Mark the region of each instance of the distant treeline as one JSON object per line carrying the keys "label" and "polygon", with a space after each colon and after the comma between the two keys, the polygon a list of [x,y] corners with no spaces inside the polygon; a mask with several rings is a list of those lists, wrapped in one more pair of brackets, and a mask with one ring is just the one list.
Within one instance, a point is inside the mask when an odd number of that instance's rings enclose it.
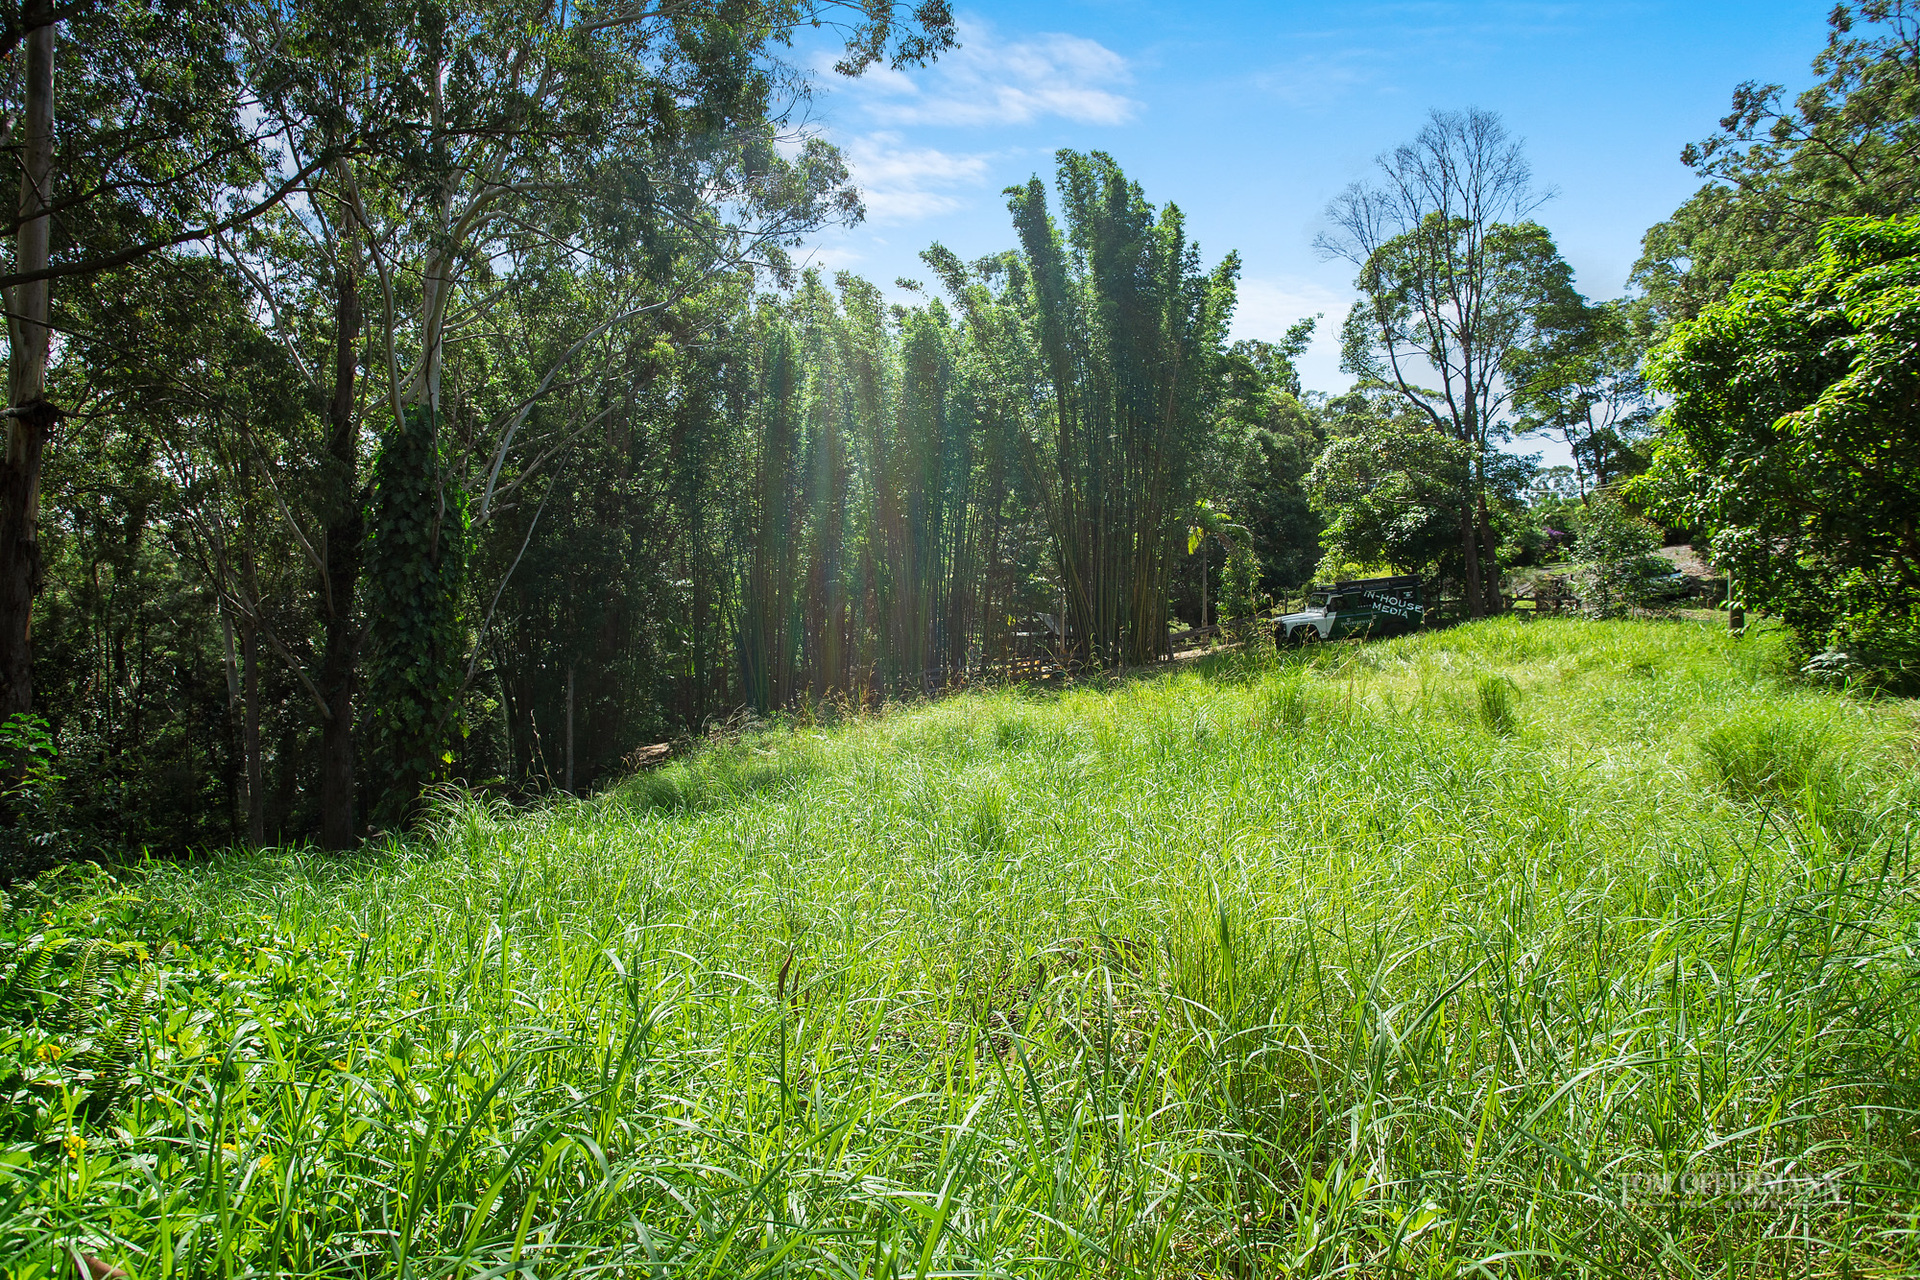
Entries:
{"label": "distant treeline", "polygon": [[[449,784],[521,796],[615,777],[638,749],[747,714],[908,695],[1004,671],[1025,658],[1115,667],[1162,657],[1172,628],[1249,614],[1319,575],[1387,569],[1426,575],[1474,615],[1506,608],[1507,571],[1569,554],[1599,500],[1591,545],[1645,545],[1639,512],[1697,536],[1750,607],[1782,613],[1833,670],[1920,664],[1914,466],[1902,346],[1916,233],[1878,220],[1915,213],[1920,77],[1908,4],[1838,12],[1819,87],[1790,107],[1776,88],[1744,86],[1724,132],[1686,155],[1709,185],[1648,236],[1633,298],[1589,304],[1545,229],[1521,148],[1487,112],[1441,113],[1331,206],[1323,249],[1352,261],[1359,302],[1338,326],[1352,389],[1333,398],[1302,390],[1296,368],[1314,319],[1273,343],[1229,341],[1237,258],[1204,261],[1174,204],[1154,205],[1108,155],[1060,152],[1052,194],[1039,178],[1008,190],[1009,249],[970,263],[935,245],[891,305],[871,281],[800,271],[790,255],[814,233],[863,214],[844,157],[798,125],[810,82],[787,45],[819,21],[845,41],[834,75],[926,63],[956,38],[946,4],[698,3],[643,8],[492,0],[462,9],[162,1],[69,10],[35,0],[8,9],[0,69],[22,202],[8,229],[9,447],[0,464],[0,742],[9,759],[0,880],[80,851],[309,839],[345,848]],[[1512,441],[1559,437],[1573,465],[1541,470]]]}

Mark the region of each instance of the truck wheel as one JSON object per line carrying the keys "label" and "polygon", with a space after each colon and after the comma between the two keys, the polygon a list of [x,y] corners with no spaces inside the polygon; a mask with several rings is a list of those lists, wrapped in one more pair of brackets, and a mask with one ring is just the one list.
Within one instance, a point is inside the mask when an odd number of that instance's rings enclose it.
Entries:
{"label": "truck wheel", "polygon": [[1310,626],[1304,626],[1295,629],[1293,635],[1296,642],[1303,644],[1311,644],[1319,642],[1322,638],[1317,628]]}

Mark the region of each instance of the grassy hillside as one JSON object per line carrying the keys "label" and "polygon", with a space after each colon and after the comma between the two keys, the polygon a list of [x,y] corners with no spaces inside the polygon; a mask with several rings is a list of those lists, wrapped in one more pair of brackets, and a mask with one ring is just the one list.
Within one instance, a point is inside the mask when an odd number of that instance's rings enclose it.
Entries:
{"label": "grassy hillside", "polygon": [[714,748],[599,797],[525,816],[470,807],[446,815],[432,840],[356,858],[283,850],[85,882],[15,899],[7,936],[28,938],[0,1027],[7,1151],[0,1155],[0,1253],[28,1276],[71,1241],[141,1277],[245,1272],[415,1275],[1463,1275],[1895,1275],[1920,1269],[1920,876],[1913,864],[1916,720],[1905,703],[1868,703],[1786,684],[1778,645],[1691,625],[1498,621],[1372,646],[1335,646],[1257,671],[1228,656],[1194,671],[1064,692],[972,694],[831,727],[783,726]]}

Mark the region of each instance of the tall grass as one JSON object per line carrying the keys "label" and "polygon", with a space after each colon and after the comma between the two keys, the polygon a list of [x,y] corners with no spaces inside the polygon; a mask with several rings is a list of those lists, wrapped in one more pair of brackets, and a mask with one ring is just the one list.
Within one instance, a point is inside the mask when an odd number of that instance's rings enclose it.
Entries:
{"label": "tall grass", "polygon": [[530,814],[452,807],[428,839],[350,858],[290,849],[71,884],[16,901],[11,936],[102,939],[126,952],[101,1003],[156,983],[155,1014],[111,1110],[87,1104],[86,1044],[61,1028],[63,967],[50,969],[34,1012],[0,1027],[11,1144],[0,1157],[0,1251],[20,1276],[52,1274],[73,1247],[146,1275],[1038,1276],[1897,1275],[1920,1270],[1920,1011],[1914,718],[1907,708],[1791,687],[1772,642],[1677,624],[1499,621],[1262,664],[1223,654],[1199,670],[1094,689],[974,694],[846,723],[761,731],[585,800]]}

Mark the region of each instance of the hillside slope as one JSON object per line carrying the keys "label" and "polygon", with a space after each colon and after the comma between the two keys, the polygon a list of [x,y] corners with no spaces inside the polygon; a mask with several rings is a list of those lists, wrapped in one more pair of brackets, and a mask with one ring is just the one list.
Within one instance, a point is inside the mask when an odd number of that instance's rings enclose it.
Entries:
{"label": "hillside slope", "polygon": [[965,695],[838,725],[768,727],[590,799],[530,814],[450,809],[428,841],[352,858],[279,850],[62,884],[19,897],[5,920],[14,980],[0,1027],[7,1153],[0,1155],[0,1251],[34,1276],[74,1244],[139,1276],[224,1273],[476,1275],[1456,1275],[1477,1260],[1499,1275],[1906,1274],[1919,1267],[1920,885],[1910,850],[1920,804],[1910,709],[1792,686],[1776,642],[1682,624],[1503,620],[1369,646],[1338,645],[1249,671],[1238,658],[1107,687]]}

